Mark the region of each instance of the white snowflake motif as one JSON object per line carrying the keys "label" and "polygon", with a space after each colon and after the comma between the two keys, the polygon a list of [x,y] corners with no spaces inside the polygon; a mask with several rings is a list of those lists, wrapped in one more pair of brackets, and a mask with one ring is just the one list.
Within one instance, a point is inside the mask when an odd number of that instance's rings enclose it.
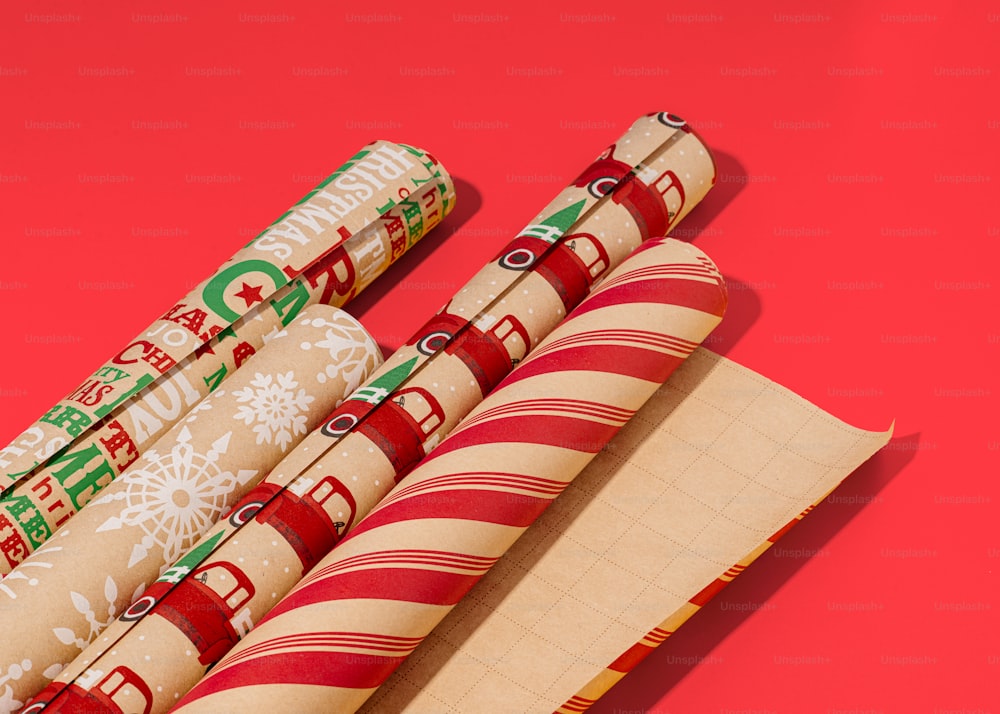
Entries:
{"label": "white snowflake motif", "polygon": [[[328,350],[330,362],[325,366],[325,372],[317,376],[318,382],[323,383],[339,374],[345,381],[348,392],[353,392],[361,383],[369,370],[377,366],[381,361],[377,346],[369,336],[361,329],[357,323],[342,313],[335,313],[332,321],[316,318],[311,321],[314,327],[327,327],[324,338],[315,343],[316,347]],[[301,347],[306,350],[312,346],[304,342]]]}
{"label": "white snowflake motif", "polygon": [[138,526],[145,534],[133,548],[128,567],[132,567],[146,557],[154,546],[162,547],[162,558],[168,565],[181,556],[230,506],[231,496],[237,487],[246,483],[257,474],[256,470],[242,469],[234,473],[219,467],[220,457],[226,453],[233,432],[227,432],[213,442],[206,454],[199,453],[191,446],[191,432],[184,426],[178,434],[176,444],[167,452],[147,451],[141,463],[119,479],[127,484],[126,489],[97,498],[94,503],[126,502],[119,515],[110,517],[96,529],[100,532]]}
{"label": "white snowflake motif", "polygon": [[193,423],[197,419],[199,414],[206,411],[211,411],[213,400],[223,397],[226,393],[224,389],[218,389],[207,397],[198,402],[188,413],[184,420],[185,423]]}
{"label": "white snowflake motif", "polygon": [[304,434],[308,431],[306,414],[314,398],[301,389],[295,390],[299,383],[295,381],[293,370],[277,375],[256,373],[250,386],[233,392],[239,402],[249,402],[249,405],[240,406],[234,418],[241,420],[248,426],[253,425],[257,445],[265,442],[278,444],[283,453],[292,440],[293,434]]}
{"label": "white snowflake motif", "polygon": [[33,662],[29,659],[24,659],[19,662],[11,664],[4,670],[0,670],[0,685],[3,689],[0,693],[0,714],[9,714],[17,711],[23,706],[24,702],[16,699],[14,695],[14,691],[7,682],[19,680],[23,676],[25,672],[31,670]]}
{"label": "white snowflake motif", "polygon": [[68,627],[57,627],[52,630],[55,637],[65,645],[73,645],[82,651],[107,627],[114,621],[117,615],[118,588],[110,574],[105,580],[103,593],[106,606],[102,603],[101,608],[106,611],[106,619],[102,613],[100,620],[87,597],[81,593],[74,591],[70,591],[70,598],[77,612],[84,616],[87,630],[83,637],[78,637],[75,630]]}

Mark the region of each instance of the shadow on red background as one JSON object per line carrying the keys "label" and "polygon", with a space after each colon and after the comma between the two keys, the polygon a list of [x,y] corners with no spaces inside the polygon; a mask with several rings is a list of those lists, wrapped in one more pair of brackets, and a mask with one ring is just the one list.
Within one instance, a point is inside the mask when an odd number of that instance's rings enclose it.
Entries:
{"label": "shadow on red background", "polygon": [[[432,259],[435,253],[446,251],[449,240],[474,217],[481,207],[483,202],[481,193],[473,184],[461,178],[452,177],[455,186],[456,196],[455,208],[442,222],[387,270],[368,288],[347,306],[347,311],[364,323],[364,314],[381,300],[409,275],[424,261]],[[388,357],[395,351],[395,347],[383,343],[378,334],[374,334],[384,356]]]}

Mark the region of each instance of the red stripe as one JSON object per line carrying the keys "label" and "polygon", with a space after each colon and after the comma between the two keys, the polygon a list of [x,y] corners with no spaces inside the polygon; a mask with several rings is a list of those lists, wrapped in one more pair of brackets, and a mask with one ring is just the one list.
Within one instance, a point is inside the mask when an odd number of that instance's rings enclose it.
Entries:
{"label": "red stripe", "polygon": [[540,444],[572,449],[582,452],[597,454],[619,430],[622,425],[610,425],[568,417],[544,415],[531,415],[518,417],[498,419],[469,426],[458,432],[454,432],[435,449],[431,458],[474,445],[499,442]]}
{"label": "red stripe", "polygon": [[456,479],[448,478],[435,479],[422,488],[414,487],[396,493],[380,502],[377,508],[372,512],[395,502],[420,495],[444,490],[466,488],[480,490],[511,490],[524,492],[544,498],[551,498],[560,494],[566,484],[562,483],[557,486],[548,486],[542,487],[536,484],[521,481],[514,479],[496,479],[464,477]]}
{"label": "red stripe", "polygon": [[546,411],[560,411],[566,415],[577,414],[594,419],[623,422],[629,420],[634,413],[632,410],[585,400],[567,400],[542,402],[541,400],[524,400],[514,402],[492,409],[487,409],[464,420],[453,433],[457,433],[470,425],[507,416],[513,417],[534,415]]}
{"label": "red stripe", "polygon": [[636,269],[610,280],[605,281],[600,287],[601,290],[627,282],[659,278],[698,278],[720,282],[720,274],[702,265],[684,264],[671,267],[656,265]]}
{"label": "red stripe", "polygon": [[724,313],[727,301],[725,290],[719,284],[677,279],[657,279],[632,282],[599,290],[573,311],[570,318],[598,309],[614,306],[643,303],[672,304],[690,308],[721,317]]}
{"label": "red stripe", "polygon": [[370,513],[357,528],[369,530],[394,523],[409,520],[440,518],[477,521],[515,527],[526,528],[539,516],[552,501],[552,497],[537,497],[519,493],[474,489],[451,489],[416,495],[388,504]]}
{"label": "red stripe", "polygon": [[439,570],[402,567],[386,567],[345,572],[314,580],[304,581],[284,598],[262,619],[262,623],[294,609],[328,601],[356,599],[362,595],[365,599],[378,599],[438,605],[453,605],[483,576],[451,573]]}
{"label": "red stripe", "polygon": [[666,339],[647,339],[643,337],[634,337],[628,340],[595,336],[587,340],[575,340],[557,344],[548,345],[533,353],[527,364],[535,360],[541,359],[546,355],[569,349],[602,349],[606,350],[617,349],[646,349],[652,352],[661,353],[678,352],[685,356],[689,355],[698,345],[688,341],[677,341]]}
{"label": "red stripe", "polygon": [[790,530],[802,518],[796,518],[790,521],[769,538],[768,541],[775,542]]}
{"label": "red stripe", "polygon": [[228,689],[260,684],[297,684],[345,687],[363,689],[378,687],[405,660],[404,656],[375,656],[346,652],[307,652],[285,652],[257,658],[222,669],[217,668],[182,698],[178,706],[183,706],[203,697]]}
{"label": "red stripe", "polygon": [[655,648],[640,643],[636,643],[609,665],[607,669],[625,673],[629,672],[650,654]]}
{"label": "red stripe", "polygon": [[382,553],[364,554],[333,563],[313,570],[302,580],[302,584],[348,570],[366,567],[389,567],[400,564],[429,565],[470,570],[486,570],[496,562],[497,558],[473,557],[454,553],[430,551],[388,551]]}
{"label": "red stripe", "polygon": [[540,349],[532,354],[540,354],[554,349],[581,343],[586,344],[614,341],[619,342],[645,344],[692,350],[697,347],[698,343],[687,339],[654,331],[641,330],[602,329],[582,332],[549,341]]}
{"label": "red stripe", "polygon": [[383,555],[374,555],[368,559],[347,565],[339,563],[328,570],[329,574],[355,569],[377,567],[395,567],[403,565],[408,565],[438,568],[445,568],[476,571],[489,568],[492,564],[485,565],[480,563],[472,564],[461,559],[429,556],[401,556],[393,551]]}
{"label": "red stripe", "polygon": [[528,399],[511,402],[481,411],[475,416],[479,417],[497,415],[507,412],[529,409],[535,411],[548,410],[556,410],[566,408],[576,408],[580,406],[586,406],[589,411],[597,413],[599,412],[611,417],[628,418],[632,415],[633,411],[625,408],[590,400],[563,398],[559,399]]}
{"label": "red stripe", "polygon": [[316,649],[342,647],[394,650],[406,653],[411,652],[423,641],[424,637],[408,638],[363,633],[331,632],[316,632],[276,637],[232,652],[222,659],[218,666],[223,667],[262,655],[284,649]]}
{"label": "red stripe", "polygon": [[522,364],[499,385],[498,390],[529,377],[557,371],[567,372],[587,370],[621,375],[658,383],[664,382],[684,358],[643,348],[614,345],[591,345],[539,354]]}
{"label": "red stripe", "polygon": [[485,411],[470,419],[466,419],[453,433],[459,433],[473,425],[494,421],[499,419],[524,418],[534,418],[538,416],[560,416],[572,418],[578,418],[591,421],[609,421],[623,424],[635,413],[630,410],[615,411],[604,409],[596,409],[585,402],[579,402],[580,406],[570,408],[566,406],[558,407],[554,405],[547,407],[535,407],[525,404],[512,404],[511,408]]}
{"label": "red stripe", "polygon": [[712,598],[716,595],[731,581],[727,581],[717,578],[710,583],[695,595],[690,598],[689,602],[697,606],[702,607]]}
{"label": "red stripe", "polygon": [[380,503],[386,504],[404,497],[431,489],[471,485],[497,485],[533,491],[545,494],[556,494],[562,491],[566,483],[549,479],[538,478],[533,476],[499,472],[463,472],[432,478],[394,491],[391,497],[384,498]]}
{"label": "red stripe", "polygon": [[352,567],[382,561],[388,561],[408,559],[450,563],[474,567],[496,560],[445,551],[440,551],[420,549],[399,549],[369,553],[362,553],[336,562],[327,567]]}

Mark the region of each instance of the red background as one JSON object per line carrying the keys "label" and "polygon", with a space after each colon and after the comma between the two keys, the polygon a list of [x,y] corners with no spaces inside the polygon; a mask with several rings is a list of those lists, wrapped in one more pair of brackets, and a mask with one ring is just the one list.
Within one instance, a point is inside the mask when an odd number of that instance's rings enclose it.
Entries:
{"label": "red background", "polygon": [[666,109],[687,118],[718,153],[720,184],[679,230],[714,257],[730,281],[731,313],[709,344],[858,426],[883,429],[895,417],[897,438],[595,707],[594,712],[924,712],[1000,710],[998,622],[998,362],[996,166],[1000,134],[996,50],[1000,36],[1000,4],[983,2],[807,3],[571,3],[492,3],[472,10],[455,1],[384,6],[266,2],[6,3],[0,11],[0,202],[4,216],[0,289],[4,323],[0,363],[0,443],[8,441],[359,147],[373,137],[405,141],[431,150],[460,181],[457,213],[352,307],[386,347],[396,346],[639,114]]}

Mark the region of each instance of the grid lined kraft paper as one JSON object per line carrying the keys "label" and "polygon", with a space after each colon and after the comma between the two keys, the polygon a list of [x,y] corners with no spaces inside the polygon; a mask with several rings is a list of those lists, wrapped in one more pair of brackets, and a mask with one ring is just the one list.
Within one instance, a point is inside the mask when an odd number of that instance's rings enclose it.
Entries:
{"label": "grid lined kraft paper", "polygon": [[407,477],[241,641],[182,701],[176,712],[238,711],[253,707],[304,712],[354,711],[468,591],[719,322],[727,302],[721,276],[700,250],[674,239],[652,239],[633,253]]}
{"label": "grid lined kraft paper", "polygon": [[504,714],[583,712],[657,646],[670,647],[669,635],[771,545],[844,478],[888,442],[891,432],[872,432],[851,427],[765,377],[701,347],[695,351],[574,482],[366,704],[362,712],[453,713],[488,711]]}

